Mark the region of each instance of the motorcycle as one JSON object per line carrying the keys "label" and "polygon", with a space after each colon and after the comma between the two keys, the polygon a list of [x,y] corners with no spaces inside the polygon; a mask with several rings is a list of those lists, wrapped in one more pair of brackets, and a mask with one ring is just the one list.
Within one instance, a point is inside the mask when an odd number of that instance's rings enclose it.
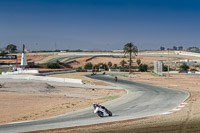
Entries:
{"label": "motorcycle", "polygon": [[94,113],[95,113],[100,117],[105,117],[112,116],[112,112],[108,110],[108,109],[101,105],[99,105],[95,103],[93,105],[94,109]]}

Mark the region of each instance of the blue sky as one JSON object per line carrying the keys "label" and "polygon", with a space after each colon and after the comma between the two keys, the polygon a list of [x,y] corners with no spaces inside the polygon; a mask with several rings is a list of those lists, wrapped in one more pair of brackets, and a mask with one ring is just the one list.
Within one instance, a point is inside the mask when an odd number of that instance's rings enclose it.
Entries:
{"label": "blue sky", "polygon": [[127,42],[133,42],[140,50],[149,49],[159,49],[161,45],[165,47],[180,46],[188,47],[192,46],[196,46],[200,47],[200,1],[196,0],[0,0],[0,47],[4,47],[11,43],[16,44],[20,49],[24,43],[31,50],[42,50],[68,49],[101,50],[122,49]]}

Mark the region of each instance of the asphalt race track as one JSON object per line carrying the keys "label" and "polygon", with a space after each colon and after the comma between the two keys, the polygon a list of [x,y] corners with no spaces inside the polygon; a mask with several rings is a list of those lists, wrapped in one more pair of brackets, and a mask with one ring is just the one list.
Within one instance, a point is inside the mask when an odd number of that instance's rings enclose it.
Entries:
{"label": "asphalt race track", "polygon": [[107,117],[101,118],[97,116],[97,115],[93,113],[93,108],[92,106],[88,108],[62,115],[41,120],[25,122],[15,123],[3,125],[0,125],[0,133],[12,133],[30,131],[50,129],[67,127],[80,126],[101,123],[110,122],[124,120],[139,118],[151,116],[170,111],[171,110],[178,106],[183,102],[189,97],[189,93],[185,91],[175,90],[140,83],[119,79],[118,78],[118,82],[115,82],[113,77],[106,75],[95,75],[91,76],[87,76],[92,78],[102,80],[116,85],[127,90],[127,94],[121,97],[103,104],[107,108],[112,111],[113,115],[112,117]]}

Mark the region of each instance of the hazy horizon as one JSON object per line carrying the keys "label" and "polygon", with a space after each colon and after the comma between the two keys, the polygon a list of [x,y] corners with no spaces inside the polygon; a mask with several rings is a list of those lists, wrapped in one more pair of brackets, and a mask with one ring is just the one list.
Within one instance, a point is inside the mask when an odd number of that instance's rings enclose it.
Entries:
{"label": "hazy horizon", "polygon": [[20,49],[24,43],[29,50],[53,50],[58,49],[62,50],[69,49],[96,50],[113,50],[122,49],[124,45],[129,42],[133,42],[140,50],[150,49],[159,49],[161,45],[167,48],[171,48],[174,46],[182,46],[186,48],[193,46],[200,47],[200,41],[199,37],[200,31],[200,1],[196,0],[184,0],[180,1],[168,0],[163,1],[157,0],[76,0],[2,0],[0,3],[0,15],[1,19],[0,24],[0,48],[7,46],[9,44],[15,44]]}

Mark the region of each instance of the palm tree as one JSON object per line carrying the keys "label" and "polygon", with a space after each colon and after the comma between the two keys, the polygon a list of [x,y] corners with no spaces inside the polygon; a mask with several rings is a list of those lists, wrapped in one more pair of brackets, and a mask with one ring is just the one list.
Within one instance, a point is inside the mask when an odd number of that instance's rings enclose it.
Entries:
{"label": "palm tree", "polygon": [[129,54],[129,73],[131,73],[130,69],[132,64],[132,54],[133,52],[134,56],[137,56],[138,51],[137,46],[136,46],[131,42],[128,43],[124,45],[124,49],[122,50],[124,50],[124,54]]}

